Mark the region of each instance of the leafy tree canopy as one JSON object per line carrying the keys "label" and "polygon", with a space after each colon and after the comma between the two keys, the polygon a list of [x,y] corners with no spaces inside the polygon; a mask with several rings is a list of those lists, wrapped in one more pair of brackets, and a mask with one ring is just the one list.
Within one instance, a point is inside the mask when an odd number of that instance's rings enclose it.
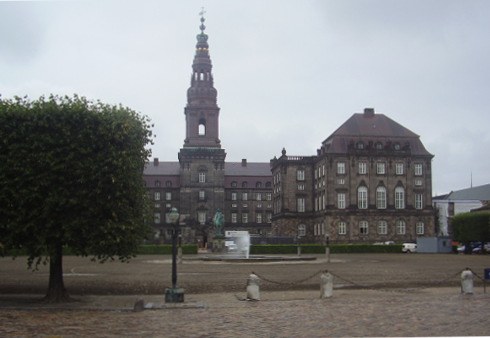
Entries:
{"label": "leafy tree canopy", "polygon": [[29,254],[28,262],[30,267],[36,266],[46,257],[55,262],[57,254],[61,255],[61,247],[70,247],[73,253],[84,256],[91,255],[96,259],[103,261],[117,256],[122,260],[129,259],[150,230],[145,221],[147,207],[146,192],[142,176],[145,163],[150,155],[150,150],[145,147],[153,142],[149,119],[128,108],[89,101],[76,95],[72,97],[52,96],[31,101],[26,98],[0,99],[0,241],[6,250],[19,249]]}

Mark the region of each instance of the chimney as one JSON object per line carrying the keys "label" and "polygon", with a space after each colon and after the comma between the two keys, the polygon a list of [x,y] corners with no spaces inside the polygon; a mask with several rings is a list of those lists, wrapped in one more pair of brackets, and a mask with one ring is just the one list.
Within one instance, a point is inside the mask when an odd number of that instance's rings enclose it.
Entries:
{"label": "chimney", "polygon": [[159,159],[158,158],[154,158],[154,166],[158,166],[159,164]]}
{"label": "chimney", "polygon": [[241,165],[243,166],[241,167],[246,167],[247,165],[247,159],[242,159]]}
{"label": "chimney", "polygon": [[375,113],[375,112],[374,108],[364,108],[364,117],[373,117]]}

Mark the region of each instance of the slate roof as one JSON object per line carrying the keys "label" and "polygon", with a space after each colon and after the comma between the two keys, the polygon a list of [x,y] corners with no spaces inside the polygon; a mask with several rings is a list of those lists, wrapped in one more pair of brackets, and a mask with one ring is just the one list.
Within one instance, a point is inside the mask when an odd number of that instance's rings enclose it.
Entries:
{"label": "slate roof", "polygon": [[353,142],[362,141],[367,143],[372,142],[372,143],[381,142],[385,147],[388,142],[397,142],[403,147],[409,146],[411,155],[417,155],[432,156],[424,147],[418,135],[391,119],[383,114],[377,113],[367,108],[368,112],[354,114],[322,143],[324,149],[326,153],[334,153],[341,154],[347,152],[350,144]]}
{"label": "slate roof", "polygon": [[158,162],[158,166],[157,164],[156,166],[154,161],[147,163],[144,170],[144,175],[150,175],[154,176],[163,175],[180,175],[180,166],[179,162],[161,161]]}
{"label": "slate roof", "polygon": [[486,201],[490,201],[490,184],[485,184],[487,185],[483,185],[451,192],[446,199],[450,200],[473,200]]}
{"label": "slate roof", "polygon": [[269,162],[247,162],[246,165],[242,165],[242,162],[226,162],[225,165],[225,176],[272,176],[270,164]]}
{"label": "slate roof", "polygon": [[[244,165],[240,162],[225,162],[225,176],[272,176],[269,162],[248,162]],[[153,160],[152,162],[147,163],[144,170],[144,175],[149,175],[156,176],[160,175],[164,176],[169,175],[180,175],[180,166],[179,162],[165,161],[159,161],[157,166]]]}

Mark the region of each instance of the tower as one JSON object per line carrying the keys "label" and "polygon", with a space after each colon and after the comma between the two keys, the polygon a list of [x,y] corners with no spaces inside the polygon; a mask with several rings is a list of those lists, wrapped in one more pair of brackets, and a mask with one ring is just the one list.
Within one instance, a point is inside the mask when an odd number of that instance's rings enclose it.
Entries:
{"label": "tower", "polygon": [[201,19],[200,32],[197,36],[196,50],[192,66],[191,84],[187,92],[187,104],[184,111],[186,122],[186,136],[183,147],[179,152],[178,157],[180,165],[180,191],[181,201],[180,206],[182,214],[186,214],[189,221],[201,225],[209,223],[217,208],[224,210],[224,169],[226,153],[221,147],[221,143],[219,139],[219,108],[217,104],[217,91],[213,85],[212,64],[209,54],[208,35],[204,33],[205,27],[204,11],[200,11]]}

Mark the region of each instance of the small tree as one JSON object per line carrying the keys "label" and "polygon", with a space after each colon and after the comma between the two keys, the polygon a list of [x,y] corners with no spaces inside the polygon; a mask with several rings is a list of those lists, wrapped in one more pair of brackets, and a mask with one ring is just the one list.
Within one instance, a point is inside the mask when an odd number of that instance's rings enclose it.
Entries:
{"label": "small tree", "polygon": [[475,212],[473,213],[462,213],[457,215],[452,219],[452,223],[454,239],[466,244],[467,252],[472,249],[467,245],[471,242],[482,242],[490,241],[490,213],[486,212]]}
{"label": "small tree", "polygon": [[142,177],[144,166],[151,152],[145,146],[151,142],[151,132],[148,119],[127,108],[92,102],[76,95],[72,98],[53,96],[32,101],[22,97],[9,100],[0,98],[0,240],[7,252],[25,252],[28,256],[28,268],[35,268],[41,263],[49,262],[50,272],[46,300],[52,302],[64,301],[69,299],[63,280],[62,263],[62,249],[68,246],[75,255],[90,256],[102,262],[116,256],[123,261],[133,256],[138,246],[148,233],[149,228],[144,219],[147,208],[146,193]]}

